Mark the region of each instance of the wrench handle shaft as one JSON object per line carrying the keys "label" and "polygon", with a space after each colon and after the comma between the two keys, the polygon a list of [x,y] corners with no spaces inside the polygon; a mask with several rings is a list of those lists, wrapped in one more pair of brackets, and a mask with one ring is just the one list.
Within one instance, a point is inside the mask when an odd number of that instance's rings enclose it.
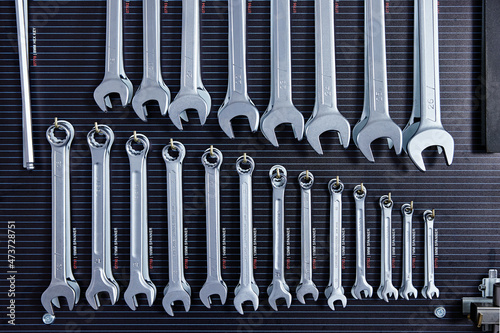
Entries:
{"label": "wrench handle shaft", "polygon": [[238,95],[247,100],[246,96],[248,95],[247,88],[246,53],[246,9],[245,5],[247,1],[245,0],[228,0],[228,18],[229,24],[228,37],[229,51],[228,58],[229,62],[228,66],[229,76],[228,93],[232,95],[232,98],[237,98],[233,95]]}
{"label": "wrench handle shaft", "polygon": [[341,193],[333,193],[331,196],[331,207],[332,211],[330,215],[330,265],[332,272],[330,279],[330,284],[334,290],[340,289],[342,286],[342,281],[341,277],[342,271],[342,246],[341,242],[342,222],[342,197]]}
{"label": "wrench handle shaft", "polygon": [[145,157],[130,157],[131,165],[130,175],[131,181],[130,188],[131,192],[130,203],[130,211],[131,215],[130,228],[130,245],[131,249],[130,254],[130,266],[131,272],[140,271],[147,263],[143,262],[148,258],[147,249],[147,236],[146,232],[147,220],[147,184],[145,176],[147,172],[146,165],[146,158]]}
{"label": "wrench handle shaft", "polygon": [[161,64],[160,59],[161,47],[160,43],[161,37],[161,23],[160,0],[143,0],[143,55],[144,59],[143,62],[143,80],[148,79],[157,82],[162,82],[161,71]]}
{"label": "wrench handle shaft", "polygon": [[181,86],[180,91],[184,88],[191,91],[196,91],[197,87],[201,87],[202,83],[198,81],[201,76],[200,61],[200,33],[199,0],[182,0],[182,29],[181,52]]}
{"label": "wrench handle shaft", "polygon": [[114,77],[118,76],[124,72],[123,63],[123,5],[122,0],[107,0],[106,21],[106,35],[105,76],[109,74]]}
{"label": "wrench handle shaft", "polygon": [[216,278],[220,280],[221,273],[220,260],[220,198],[219,171],[219,167],[215,168],[205,168],[205,185],[206,207],[207,249],[207,274],[209,278]]}
{"label": "wrench handle shaft", "polygon": [[425,269],[426,283],[434,283],[434,221],[432,220],[426,219],[425,224],[425,248],[424,252],[425,256]]}
{"label": "wrench handle shaft", "polygon": [[391,214],[392,208],[382,207],[382,234],[381,238],[382,244],[382,259],[383,263],[381,271],[381,274],[383,278],[382,281],[392,281],[392,253],[391,249],[392,229],[392,219]]}
{"label": "wrench handle shaft", "polygon": [[168,215],[168,230],[169,252],[169,284],[181,284],[184,279],[183,246],[183,213],[182,209],[183,205],[182,198],[182,164],[178,163],[167,163],[167,193]]}
{"label": "wrench handle shaft", "polygon": [[365,277],[365,269],[366,251],[365,244],[366,246],[365,225],[365,204],[364,199],[360,200],[356,200],[356,258],[357,272],[362,276],[357,276],[357,278]]}
{"label": "wrench handle shaft", "polygon": [[301,266],[302,273],[301,275],[303,279],[312,280],[312,232],[311,209],[311,190],[302,188],[301,191],[301,200],[302,204],[301,215],[301,242],[302,268]]}
{"label": "wrench handle shaft", "polygon": [[404,215],[403,228],[404,239],[403,250],[403,282],[412,282],[412,214],[406,215]]}
{"label": "wrench handle shaft", "polygon": [[240,174],[240,250],[241,271],[240,280],[240,285],[246,286],[251,284],[253,281],[253,226],[252,219],[253,221],[252,212],[252,181],[251,174]]}
{"label": "wrench handle shaft", "polygon": [[284,186],[279,188],[274,188],[273,191],[273,260],[273,278],[281,279],[285,277],[282,275],[284,271],[284,211],[284,198],[285,190]]}

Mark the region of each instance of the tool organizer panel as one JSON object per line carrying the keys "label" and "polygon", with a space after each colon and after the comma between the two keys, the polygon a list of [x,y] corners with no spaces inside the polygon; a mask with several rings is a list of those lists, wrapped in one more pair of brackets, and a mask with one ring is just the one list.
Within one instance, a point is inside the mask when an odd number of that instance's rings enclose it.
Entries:
{"label": "tool organizer panel", "polygon": [[[146,123],[139,120],[131,107],[116,107],[104,114],[95,103],[92,93],[103,78],[106,22],[106,1],[29,1],[29,39],[35,170],[22,170],[21,101],[14,1],[0,3],[1,46],[0,95],[3,125],[2,138],[1,204],[4,214],[1,235],[3,255],[0,301],[2,331],[93,332],[276,332],[472,332],[479,331],[462,314],[461,297],[478,296],[477,286],[490,268],[498,268],[500,208],[500,155],[486,154],[481,142],[481,31],[482,3],[478,0],[440,0],[439,5],[440,80],[443,125],[455,139],[455,157],[450,167],[434,148],[425,152],[427,171],[421,173],[404,153],[398,156],[380,139],[372,145],[376,162],[369,162],[352,143],[345,151],[333,133],[322,135],[324,155],[318,155],[305,140],[295,141],[289,126],[278,127],[279,149],[272,146],[259,131],[252,134],[245,119],[234,120],[235,139],[229,139],[220,128],[216,115],[227,91],[227,1],[200,0],[201,38],[201,68],[204,85],[212,97],[212,110],[204,126],[200,125],[196,112],[189,112],[190,122],[180,131],[152,105]],[[82,290],[80,301],[71,312],[64,301],[51,326],[41,322],[45,311],[39,299],[51,280],[51,149],[44,134],[56,117],[72,122],[76,130],[71,152],[72,271]],[[110,158],[111,172],[112,272],[123,292],[114,306],[105,297],[99,310],[92,309],[83,295],[91,280],[92,186],[91,157],[86,137],[96,122],[110,126],[116,135]],[[125,143],[134,131],[147,135],[151,144],[147,165],[148,170],[149,256],[150,277],[159,290],[155,303],[149,308],[144,297],[139,297],[140,307],[132,312],[122,297],[129,281],[130,229],[130,175]],[[173,317],[166,314],[161,302],[168,279],[167,204],[165,166],[161,151],[173,139],[182,142],[186,148],[183,170],[185,276],[193,291],[189,313],[176,303]],[[338,107],[353,128],[363,109],[364,76],[364,0],[335,0],[335,24]],[[410,116],[413,99],[413,0],[386,1],[386,31],[389,105],[392,118],[402,129]],[[220,173],[223,277],[229,291],[225,306],[217,299],[209,310],[202,303],[198,294],[206,278],[205,171],[200,159],[203,153],[211,144],[225,155]],[[402,277],[402,228],[401,205],[413,201],[415,210],[413,221],[415,247],[413,281],[419,293],[417,298],[382,301],[375,293],[380,281],[381,232],[379,198],[390,192],[394,203],[392,227],[393,283],[399,289]],[[244,152],[255,160],[253,179],[254,276],[260,291],[260,306],[256,312],[247,304],[241,316],[232,305],[240,270],[240,221],[239,182],[234,163]],[[314,0],[291,0],[293,102],[306,120],[311,116],[315,98]],[[262,115],[270,98],[270,1],[248,0],[247,7],[248,93]],[[268,174],[274,164],[284,165],[288,173],[285,207],[286,279],[293,297],[290,309],[279,302],[277,313],[269,305],[266,290],[272,279],[272,189]],[[338,175],[343,183],[342,278],[348,305],[330,310],[324,292],[329,280],[329,180]],[[297,301],[295,290],[300,278],[301,234],[300,188],[296,177],[305,169],[314,174],[315,182],[312,192],[313,276],[320,293],[316,303],[309,297],[304,305]],[[161,18],[161,62],[164,81],[174,95],[179,91],[181,38],[181,0],[163,0]],[[362,182],[366,189],[367,280],[374,288],[373,297],[356,300],[350,295],[356,272],[356,241],[354,187]],[[136,90],[142,78],[142,0],[124,1],[124,67]],[[426,209],[435,209],[435,280],[441,296],[430,300],[419,294],[424,284],[424,224],[422,215]],[[15,257],[7,257],[8,229],[15,225]],[[445,318],[437,318],[433,311],[440,306],[446,309]],[[14,312],[15,327],[9,323]]]}

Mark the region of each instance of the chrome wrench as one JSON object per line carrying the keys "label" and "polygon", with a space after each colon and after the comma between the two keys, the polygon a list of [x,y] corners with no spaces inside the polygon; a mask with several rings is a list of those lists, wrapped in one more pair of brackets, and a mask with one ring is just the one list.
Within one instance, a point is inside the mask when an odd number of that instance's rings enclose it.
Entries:
{"label": "chrome wrench", "polygon": [[[124,294],[125,301],[130,308],[135,311],[138,305],[137,295],[142,294],[146,295],[148,301],[148,305],[152,307],[157,295],[157,290],[150,278],[149,274],[148,235],[149,237],[148,226],[147,181],[147,156],[150,147],[150,143],[147,137],[143,134],[139,134],[135,133],[127,141],[125,146],[130,165],[130,269],[130,279],[129,284]],[[138,150],[132,145],[135,143],[142,145],[142,149]]]}
{"label": "chrome wrench", "polygon": [[399,292],[401,297],[408,300],[412,294],[416,299],[418,294],[417,289],[413,286],[412,277],[412,218],[414,210],[413,207],[413,202],[410,204],[405,204],[401,206],[401,211],[403,218],[403,272],[402,283]]}
{"label": "chrome wrench", "polygon": [[303,304],[305,304],[304,296],[310,293],[316,302],[320,293],[312,279],[312,224],[311,189],[314,183],[314,176],[308,171],[304,171],[299,174],[298,181],[301,188],[301,279],[296,289],[297,299]]}
{"label": "chrome wrench", "polygon": [[330,180],[328,187],[330,194],[330,260],[330,278],[329,283],[325,291],[325,295],[328,300],[328,304],[331,309],[335,311],[334,303],[337,301],[341,301],[343,307],[345,308],[347,303],[347,299],[344,294],[344,289],[342,286],[342,234],[342,193],[344,189],[343,183],[338,178]]}
{"label": "chrome wrench", "polygon": [[223,156],[220,150],[212,147],[205,151],[201,158],[205,171],[205,186],[206,208],[207,256],[207,279],[200,291],[200,298],[202,302],[207,308],[211,308],[212,299],[211,295],[219,295],[222,304],[225,304],[227,297],[227,287],[221,275],[220,223],[220,168],[223,161]]}
{"label": "chrome wrench", "polygon": [[[70,147],[74,137],[74,128],[69,122],[56,119],[55,123],[47,129],[46,136],[52,148],[52,278],[49,286],[44,292],[41,297],[41,302],[45,309],[50,315],[54,316],[53,304],[60,309],[59,297],[65,297],[70,311],[78,303],[80,295],[80,288],[73,275],[71,267],[71,218],[70,195]],[[60,129],[65,132],[65,136],[62,140],[55,136],[56,129]]]}
{"label": "chrome wrench", "polygon": [[[169,281],[164,290],[163,306],[169,315],[174,316],[172,306],[175,301],[182,301],[186,312],[189,311],[191,303],[191,289],[184,276],[183,235],[183,215],[182,170],[182,165],[185,155],[185,148],[183,144],[177,141],[171,141],[171,143],[163,148],[162,154],[166,165],[167,173],[167,193],[168,215],[169,271]],[[173,154],[174,150],[178,154]]]}
{"label": "chrome wrench", "polygon": [[[103,292],[107,292],[113,306],[118,301],[120,293],[120,287],[113,276],[111,266],[111,217],[110,194],[110,170],[109,165],[111,148],[114,141],[114,134],[110,127],[96,124],[95,127],[87,134],[87,140],[92,156],[92,275],[90,284],[86,292],[86,298],[89,304],[96,310],[100,307],[99,293]],[[96,140],[96,135],[104,136],[106,142],[102,143]]]}
{"label": "chrome wrench", "polygon": [[365,202],[367,191],[365,187],[361,184],[356,186],[353,192],[356,208],[356,279],[351,291],[352,296],[356,299],[362,299],[362,291],[365,297],[372,297],[373,289],[368,283],[366,279],[366,240],[365,231],[366,233],[365,224]]}
{"label": "chrome wrench", "polygon": [[285,215],[284,208],[284,197],[287,180],[287,171],[282,165],[275,165],[270,170],[269,175],[273,191],[273,280],[267,290],[269,297],[269,303],[274,310],[279,311],[276,302],[279,299],[284,299],[288,308],[290,307],[292,299],[285,277],[284,249],[285,243],[284,227],[285,223],[284,219]]}
{"label": "chrome wrench", "polygon": [[252,206],[252,174],[256,164],[252,158],[245,154],[237,159],[236,164],[236,169],[239,175],[240,189],[240,270],[241,270],[239,282],[234,291],[234,305],[237,311],[243,315],[243,304],[247,301],[251,301],[255,312],[259,305],[259,289],[255,281],[253,271],[253,229]]}
{"label": "chrome wrench", "polygon": [[392,253],[391,249],[392,221],[392,212],[393,202],[390,195],[383,195],[378,202],[382,210],[381,225],[381,283],[378,289],[377,294],[379,297],[387,302],[389,301],[388,297],[393,296],[397,301],[398,297],[398,290],[393,286],[392,279]]}
{"label": "chrome wrench", "polygon": [[425,282],[421,292],[424,298],[432,299],[433,295],[434,296],[439,299],[439,289],[435,286],[434,263],[434,223],[435,215],[434,211],[426,210],[423,215],[425,224],[425,247],[424,252]]}

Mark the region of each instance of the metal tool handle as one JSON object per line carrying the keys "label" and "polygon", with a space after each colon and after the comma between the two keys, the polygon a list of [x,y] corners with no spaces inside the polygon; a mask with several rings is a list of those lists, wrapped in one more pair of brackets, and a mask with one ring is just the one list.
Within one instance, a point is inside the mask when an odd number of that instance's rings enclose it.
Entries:
{"label": "metal tool handle", "polygon": [[114,77],[118,76],[122,73],[124,73],[123,62],[123,0],[107,0],[106,21],[106,44],[105,67],[105,76],[109,74]]}
{"label": "metal tool handle", "polygon": [[365,208],[366,188],[357,185],[354,190],[354,194],[356,211],[356,261],[357,271],[364,277],[366,273],[365,270],[366,253],[365,218]]}
{"label": "metal tool handle", "polygon": [[342,193],[345,185],[339,181],[337,185],[334,183],[329,184],[331,205],[332,212],[330,215],[330,261],[331,273],[329,285],[333,286],[333,291],[342,288],[342,245],[341,241],[342,223]]}
{"label": "metal tool handle", "polygon": [[[219,181],[220,175],[220,169],[223,159],[222,153],[218,149],[214,148],[212,151],[208,148],[202,156],[202,162],[205,168],[205,186],[206,208],[207,252],[207,279],[215,279],[219,281],[221,280],[220,249],[220,185]],[[213,162],[209,161],[210,156],[215,160]]]}
{"label": "metal tool handle", "polygon": [[412,222],[413,210],[409,204],[402,205],[403,223],[403,233],[404,237],[403,242],[403,282],[412,282]]}
{"label": "metal tool handle", "polygon": [[382,264],[381,276],[383,277],[384,285],[386,285],[388,281],[392,281],[392,254],[391,250],[392,220],[392,212],[393,202],[386,194],[380,198],[379,203],[382,210],[382,215],[381,220],[382,224],[381,245],[383,266]]}
{"label": "metal tool handle", "polygon": [[428,210],[424,212],[425,230],[424,235],[425,233],[425,247],[424,251],[425,259],[425,269],[426,283],[429,283],[429,286],[434,283],[434,218],[432,215],[432,211]]}
{"label": "metal tool handle", "polygon": [[312,280],[312,233],[311,190],[312,186],[314,183],[314,176],[309,172],[302,172],[299,176],[299,184],[301,187],[301,250],[302,262],[301,273],[302,279],[308,280]]}
{"label": "metal tool handle", "polygon": [[160,0],[143,0],[143,80],[149,80],[155,82],[162,82],[161,67],[160,57],[161,47],[160,43],[161,37],[161,29],[160,22],[161,18],[160,5]]}
{"label": "metal tool handle", "polygon": [[181,89],[185,88],[185,89],[193,91],[202,86],[202,83],[197,81],[201,78],[200,59],[200,30],[199,5],[199,0],[182,0],[182,29],[181,52]]}
{"label": "metal tool handle", "polygon": [[229,50],[228,59],[229,63],[228,68],[229,73],[228,94],[232,100],[236,98],[246,101],[248,101],[246,59],[246,8],[247,0],[228,0],[228,21],[229,26],[228,35],[228,42]]}
{"label": "metal tool handle", "polygon": [[284,271],[284,259],[285,261],[284,252],[284,218],[285,214],[284,205],[284,198],[287,181],[287,173],[285,168],[279,165],[275,165],[270,170],[269,175],[273,189],[273,279],[284,279],[283,273]]}

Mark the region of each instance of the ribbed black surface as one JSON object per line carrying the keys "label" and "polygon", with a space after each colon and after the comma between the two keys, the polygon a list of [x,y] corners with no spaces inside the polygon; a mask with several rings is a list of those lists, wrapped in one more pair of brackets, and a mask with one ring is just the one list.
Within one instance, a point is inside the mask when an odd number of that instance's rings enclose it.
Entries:
{"label": "ribbed black surface", "polygon": [[[91,95],[103,76],[106,1],[30,1],[30,48],[33,54],[33,29],[36,29],[36,63],[31,63],[31,73],[36,171],[22,170],[21,115],[14,1],[0,3],[1,104],[3,129],[1,201],[4,221],[16,221],[17,312],[16,328],[6,325],[7,283],[3,278],[0,302],[2,327],[7,331],[92,332],[174,331],[179,332],[289,331],[372,332],[392,331],[453,332],[475,331],[470,322],[461,316],[461,297],[481,295],[476,288],[489,269],[498,267],[499,187],[498,155],[485,155],[480,144],[480,96],[481,0],[441,0],[439,22],[442,114],[444,125],[455,138],[455,160],[450,168],[435,151],[426,153],[427,173],[420,173],[406,156],[397,157],[382,140],[374,144],[376,164],[369,163],[352,144],[345,152],[331,133],[323,137],[324,156],[318,156],[306,142],[295,142],[289,127],[279,130],[280,149],[274,149],[260,133],[251,136],[245,120],[235,122],[236,140],[229,140],[219,128],[216,113],[225,96],[227,81],[227,2],[207,1],[202,4],[202,61],[203,81],[212,97],[213,109],[205,126],[201,128],[195,112],[182,133],[156,110],[150,112],[148,123],[141,122],[130,108],[101,113]],[[112,226],[118,232],[118,268],[113,271],[123,290],[128,286],[129,228],[129,164],[123,145],[134,130],[149,136],[152,146],[149,158],[149,219],[153,234],[153,268],[150,276],[160,292],[152,309],[143,300],[135,313],[126,306],[122,296],[114,307],[106,300],[99,311],[92,310],[83,296],[90,281],[91,207],[91,160],[85,137],[95,121],[112,126],[116,137],[112,155]],[[362,181],[367,189],[367,224],[371,237],[371,264],[367,271],[369,283],[377,290],[379,283],[380,239],[379,196],[391,192],[396,205],[392,222],[396,233],[396,259],[393,280],[397,288],[401,281],[401,203],[415,201],[416,259],[414,282],[420,293],[423,282],[423,210],[436,208],[439,250],[436,284],[442,297],[431,301],[423,299],[384,302],[375,297],[360,302],[349,295],[355,276],[354,186]],[[64,304],[52,326],[46,326],[40,321],[44,311],[39,298],[50,282],[51,208],[50,148],[44,133],[55,117],[72,122],[77,132],[71,152],[72,226],[76,232],[77,247],[75,276],[82,288],[82,300],[71,313]],[[184,226],[188,231],[188,268],[185,275],[193,290],[191,311],[187,313],[179,306],[175,306],[175,317],[169,317],[162,308],[163,289],[168,281],[165,166],[160,153],[171,137],[184,143],[187,151],[184,167]],[[221,306],[217,299],[211,310],[205,308],[198,297],[206,276],[204,170],[199,158],[211,143],[225,154],[222,175],[222,223],[227,239],[227,267],[222,274],[230,290],[227,305]],[[360,116],[363,102],[363,0],[337,0],[336,29],[339,108],[353,126]],[[403,128],[411,113],[413,62],[413,0],[388,1],[386,18],[390,109],[392,117]],[[254,226],[257,231],[257,268],[254,273],[261,292],[261,304],[257,313],[247,306],[242,317],[233,308],[233,292],[239,278],[239,217],[238,176],[233,163],[244,151],[255,159],[254,188]],[[275,312],[268,306],[266,290],[271,281],[271,188],[267,174],[273,164],[284,164],[289,174],[286,202],[286,228],[290,229],[291,261],[286,277],[294,298],[291,308]],[[308,119],[314,103],[314,1],[292,1],[293,91],[296,106]],[[343,282],[348,300],[347,308],[330,311],[323,293],[328,281],[329,194],[325,185],[338,174],[345,185],[343,212],[346,252]],[[315,175],[313,223],[316,233],[316,266],[313,277],[321,293],[318,301],[301,305],[294,296],[300,273],[300,194],[296,178],[306,168]],[[269,99],[269,1],[249,1],[248,28],[249,94],[260,110],[265,110]],[[162,17],[162,60],[164,79],[175,97],[179,87],[181,23],[181,1],[165,1]],[[137,88],[142,76],[142,1],[126,2],[124,47],[126,73]],[[447,309],[446,319],[437,319],[432,312],[439,305]],[[5,255],[2,274],[8,270]]]}

